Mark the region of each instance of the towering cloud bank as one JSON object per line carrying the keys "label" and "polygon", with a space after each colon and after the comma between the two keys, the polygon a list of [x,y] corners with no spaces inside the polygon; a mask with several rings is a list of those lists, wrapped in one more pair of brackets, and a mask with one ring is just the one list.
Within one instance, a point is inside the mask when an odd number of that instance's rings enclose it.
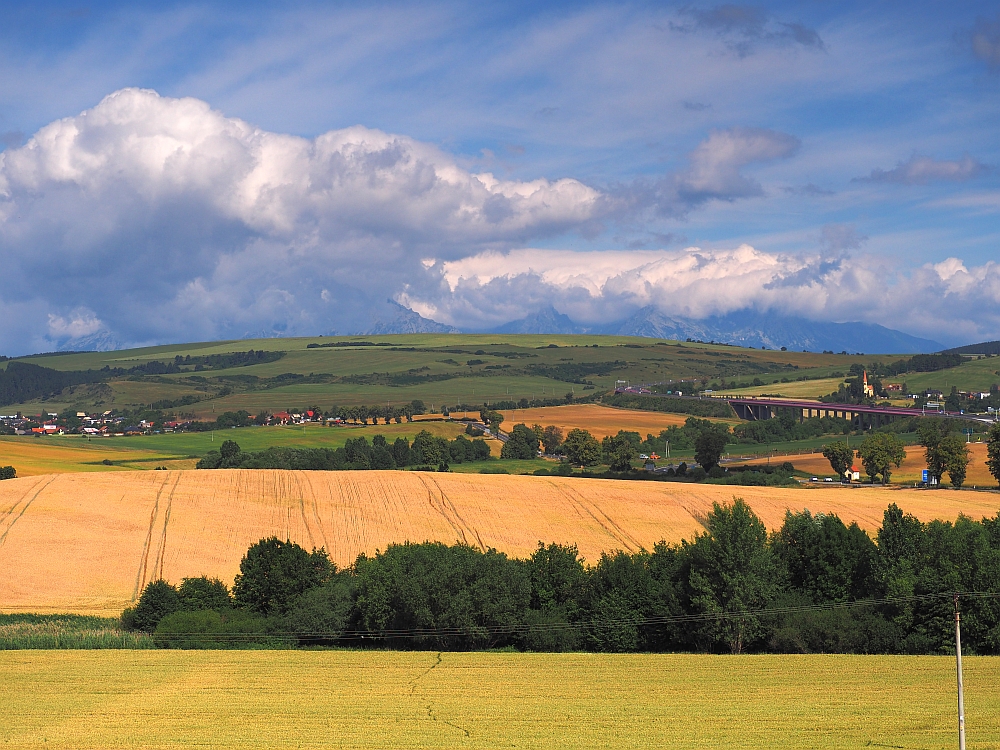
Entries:
{"label": "towering cloud bank", "polygon": [[0,247],[6,272],[2,302],[22,311],[0,331],[4,345],[18,347],[72,334],[108,330],[124,341],[363,329],[377,320],[386,299],[407,284],[421,288],[434,281],[419,260],[430,252],[447,259],[580,226],[593,217],[599,193],[575,180],[512,182],[464,170],[439,150],[408,138],[359,127],[329,132],[312,140],[265,132],[238,120],[226,118],[199,100],[162,98],[152,91],[130,89],[111,94],[92,110],[45,126],[23,147],[0,154]]}
{"label": "towering cloud bank", "polygon": [[390,298],[449,326],[481,330],[551,305],[581,322],[620,320],[650,304],[668,313],[696,317],[753,307],[824,319],[863,319],[946,340],[994,336],[1000,319],[1000,273],[994,263],[968,269],[958,259],[914,269],[886,269],[874,258],[843,254],[859,243],[829,245],[825,253],[778,256],[745,245],[721,250],[587,252],[523,249],[547,237],[595,232],[617,221],[641,222],[649,215],[681,216],[709,201],[726,202],[763,195],[767,189],[742,171],[750,165],[794,156],[799,140],[770,130],[736,129],[710,132],[676,174],[601,191],[574,179],[510,181],[472,172],[432,145],[362,127],[332,131],[311,139],[266,132],[214,111],[201,100],[164,98],[152,91],[126,89],[110,95],[92,109],[44,127],[23,146],[0,153],[0,258],[5,274],[0,290],[0,351],[14,353],[65,346],[132,344],[227,337],[380,331],[401,314]]}

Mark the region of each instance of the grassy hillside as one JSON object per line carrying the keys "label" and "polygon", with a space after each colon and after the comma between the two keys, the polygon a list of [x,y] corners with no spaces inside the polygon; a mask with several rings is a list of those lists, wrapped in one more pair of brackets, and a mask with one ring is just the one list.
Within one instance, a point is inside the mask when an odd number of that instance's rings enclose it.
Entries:
{"label": "grassy hillside", "polygon": [[[36,356],[17,360],[66,372],[119,368],[124,373],[101,382],[71,386],[49,398],[4,406],[4,412],[36,413],[74,408],[84,410],[133,407],[194,397],[198,402],[178,409],[205,419],[227,410],[244,409],[249,411],[386,402],[398,405],[417,399],[434,406],[512,399],[561,397],[572,390],[577,396],[610,388],[621,378],[635,383],[685,379],[772,382],[803,377],[815,378],[846,370],[857,357],[747,349],[726,346],[606,336],[420,334],[399,336],[274,339],[196,343],[111,352]],[[285,353],[273,361],[247,366],[195,371],[193,365],[181,365],[187,372],[153,375],[128,371],[151,362],[172,363],[176,357],[204,358],[249,350]]]}
{"label": "grassy hillside", "polygon": [[210,575],[231,583],[246,548],[259,539],[273,534],[310,548],[324,546],[339,565],[351,564],[360,552],[371,553],[393,542],[430,540],[494,548],[522,558],[530,555],[539,541],[577,544],[584,558],[594,563],[603,551],[649,549],[659,540],[674,542],[694,537],[713,504],[741,495],[771,530],[781,526],[787,509],[832,512],[869,530],[877,529],[890,502],[922,519],[994,516],[1000,503],[996,494],[885,489],[879,487],[787,489],[549,477],[409,472],[308,472],[257,470],[219,470],[64,474],[0,481],[0,570],[4,571],[0,611],[97,613],[121,611],[152,580],[161,577],[177,583],[185,576]]}
{"label": "grassy hillside", "polygon": [[[7,687],[0,741],[9,747],[86,748],[150,747],[301,748],[593,748],[681,747],[690,748],[939,748],[955,746],[954,658],[944,656],[749,656],[388,652],[172,651],[6,652],[0,660],[0,681]],[[964,662],[969,747],[1000,748],[1000,659],[971,656]]]}

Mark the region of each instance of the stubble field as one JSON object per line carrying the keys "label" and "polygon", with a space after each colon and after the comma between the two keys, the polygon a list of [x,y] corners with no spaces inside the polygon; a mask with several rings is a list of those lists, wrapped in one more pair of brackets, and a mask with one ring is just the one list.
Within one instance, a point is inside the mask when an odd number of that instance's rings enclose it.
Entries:
{"label": "stubble field", "polygon": [[700,532],[714,502],[728,502],[741,495],[771,530],[780,526],[787,509],[832,512],[873,532],[879,527],[885,507],[893,502],[922,519],[994,516],[1000,504],[997,494],[882,489],[878,487],[790,489],[716,486],[574,478],[410,472],[296,472],[261,470],[216,470],[47,475],[2,482],[0,492],[0,611],[117,613],[135,599],[149,581],[162,577],[175,583],[188,576],[210,575],[231,584],[245,549],[260,538],[273,535],[310,547],[325,547],[338,565],[351,564],[360,552],[372,553],[394,542],[434,540],[496,549],[518,557],[528,557],[539,541],[576,544],[587,561],[595,563],[603,551],[651,549],[657,541],[679,542]]}
{"label": "stubble field", "polygon": [[[557,426],[565,433],[575,428],[588,430],[599,440],[606,436],[616,434],[621,430],[638,432],[643,439],[649,434],[655,435],[671,426],[683,426],[690,415],[613,408],[596,404],[573,405],[502,411],[505,419],[501,429],[510,430],[514,424],[523,423],[530,426],[536,424]],[[729,420],[709,418],[710,421],[733,425],[739,422],[735,419]]]}
{"label": "stubble field", "polygon": [[[200,746],[219,748],[638,748],[943,748],[956,746],[954,661],[947,657],[630,655],[392,652],[288,652],[38,651],[0,653],[0,681],[6,687],[0,741],[4,747],[85,748],[170,748]],[[968,658],[965,662],[966,710],[969,748],[1000,748],[1000,658]]]}

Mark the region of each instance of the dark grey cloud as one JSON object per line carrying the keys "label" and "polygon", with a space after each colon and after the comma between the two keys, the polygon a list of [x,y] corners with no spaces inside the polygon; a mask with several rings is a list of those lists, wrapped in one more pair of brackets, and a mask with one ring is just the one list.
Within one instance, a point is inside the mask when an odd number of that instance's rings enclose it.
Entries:
{"label": "dark grey cloud", "polygon": [[984,62],[994,71],[1000,71],[1000,14],[994,21],[983,17],[977,19],[969,34],[969,40],[974,56]]}
{"label": "dark grey cloud", "polygon": [[770,162],[792,156],[801,145],[799,139],[789,134],[758,128],[733,128],[712,132],[689,154],[687,168],[658,180],[636,180],[630,183],[612,186],[600,200],[608,217],[621,221],[629,221],[650,211],[660,216],[683,218],[696,208],[710,201],[730,202],[765,195],[760,183],[742,172],[750,164]]}
{"label": "dark grey cloud", "polygon": [[869,237],[858,232],[855,226],[843,224],[827,224],[821,228],[820,247],[826,255],[841,253],[845,251],[860,249]]}
{"label": "dark grey cloud", "polygon": [[942,181],[952,181],[959,182],[976,178],[989,171],[989,167],[967,155],[957,160],[936,160],[927,156],[921,156],[914,154],[908,161],[898,163],[896,167],[889,169],[875,168],[868,176],[855,178],[853,182],[892,183],[911,185]]}
{"label": "dark grey cloud", "polygon": [[820,187],[812,183],[796,186],[786,186],[782,188],[784,192],[791,195],[810,196],[826,196],[835,195],[834,191]]}
{"label": "dark grey cloud", "polygon": [[785,22],[779,20],[763,9],[755,6],[731,4],[725,4],[706,9],[701,9],[688,6],[680,9],[678,13],[684,20],[679,23],[670,23],[673,30],[688,33],[698,31],[712,31],[725,41],[726,45],[741,56],[748,56],[759,44],[793,44],[817,50],[825,50],[825,45],[817,31],[797,22]]}

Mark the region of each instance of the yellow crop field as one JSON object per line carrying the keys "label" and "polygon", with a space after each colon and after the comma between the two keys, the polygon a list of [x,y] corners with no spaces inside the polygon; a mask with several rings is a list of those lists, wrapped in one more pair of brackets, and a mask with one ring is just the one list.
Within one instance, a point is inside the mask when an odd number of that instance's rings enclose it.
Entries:
{"label": "yellow crop field", "polygon": [[[137,467],[122,467],[121,463],[138,462],[151,468],[164,465],[170,468],[193,468],[197,460],[180,456],[145,450],[128,448],[122,439],[97,438],[89,442],[84,438],[74,437],[72,443],[55,441],[51,438],[28,438],[0,437],[0,465],[14,465],[20,478],[52,473],[114,471]],[[116,466],[107,466],[101,462],[106,459],[114,461]]]}
{"label": "yellow crop field", "polygon": [[837,378],[824,378],[784,383],[778,382],[768,383],[762,386],[721,390],[717,394],[740,396],[756,396],[764,394],[803,399],[816,399],[820,397],[837,391],[840,384],[844,383],[844,377]]}
{"label": "yellow crop field", "polygon": [[[985,463],[987,456],[985,443],[970,443],[968,447],[970,452],[970,456],[965,483],[965,487],[997,487],[997,481],[989,472]],[[918,445],[906,446],[906,456],[901,466],[892,472],[891,481],[897,484],[917,483],[921,481],[922,471],[926,466],[923,447]],[[823,477],[833,475],[829,462],[819,453],[787,457],[797,469]],[[863,466],[860,459],[855,459],[855,465],[865,478]],[[778,457],[771,460],[784,461],[786,457]],[[761,459],[756,459],[747,463],[759,463]]]}
{"label": "yellow crop field", "polygon": [[833,512],[870,530],[878,529],[884,508],[892,501],[922,519],[993,516],[1000,507],[1000,496],[989,493],[928,492],[875,487],[791,489],[735,487],[555,477],[409,472],[298,472],[263,470],[221,470],[60,474],[3,481],[0,490],[0,611],[117,612],[134,600],[148,582],[161,577],[176,582],[187,576],[210,575],[231,583],[246,548],[260,538],[274,534],[309,547],[325,547],[339,565],[351,564],[360,552],[371,553],[394,542],[430,540],[494,548],[519,557],[528,556],[539,542],[576,543],[585,559],[595,563],[602,551],[651,549],[658,540],[673,542],[696,535],[712,505],[741,495],[771,529],[781,526],[786,509]]}
{"label": "yellow crop field", "polygon": [[[370,652],[205,651],[36,651],[0,653],[0,681],[5,686],[4,720],[0,725],[2,747],[89,748],[285,748],[654,748],[943,748],[956,746],[954,661],[947,657],[802,655],[759,656]],[[965,659],[965,698],[969,748],[1000,748],[1000,658],[974,657]]]}
{"label": "yellow crop field", "polygon": [[[656,434],[671,426],[682,426],[690,415],[654,412],[614,408],[595,404],[582,404],[502,411],[505,421],[501,428],[508,431],[515,424],[521,423],[528,424],[554,425],[566,432],[575,428],[588,430],[599,440],[605,436],[617,434],[619,430],[637,431],[644,439],[647,434]],[[734,424],[739,421],[709,418],[713,421]],[[452,416],[463,416],[460,412]]]}

